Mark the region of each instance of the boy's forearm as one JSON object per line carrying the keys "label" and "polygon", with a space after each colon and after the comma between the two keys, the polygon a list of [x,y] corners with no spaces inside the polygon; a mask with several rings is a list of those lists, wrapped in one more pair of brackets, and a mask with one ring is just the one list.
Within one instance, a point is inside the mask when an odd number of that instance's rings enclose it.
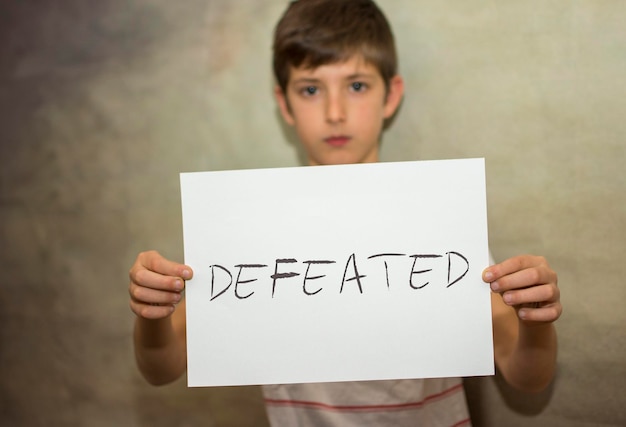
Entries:
{"label": "boy's forearm", "polygon": [[546,388],[552,381],[556,366],[557,344],[556,332],[553,324],[539,324],[531,325],[520,323],[517,342],[508,358],[507,363],[502,367],[504,376],[511,385],[524,391],[539,392]]}
{"label": "boy's forearm", "polygon": [[186,369],[186,360],[185,341],[175,329],[171,317],[155,320],[151,320],[138,317],[135,322],[134,337],[134,344],[136,361],[139,369],[148,382],[154,385],[162,385],[178,379]]}

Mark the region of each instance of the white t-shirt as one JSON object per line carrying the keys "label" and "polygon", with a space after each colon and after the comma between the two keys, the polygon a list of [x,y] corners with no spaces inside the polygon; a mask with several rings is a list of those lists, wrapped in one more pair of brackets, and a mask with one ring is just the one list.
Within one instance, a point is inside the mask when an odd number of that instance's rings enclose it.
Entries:
{"label": "white t-shirt", "polygon": [[263,390],[270,424],[274,427],[314,427],[337,426],[343,427],[384,426],[402,427],[407,426],[471,426],[462,381],[458,378],[438,378],[432,379],[369,381],[359,382],[325,383],[274,385],[264,385]]}

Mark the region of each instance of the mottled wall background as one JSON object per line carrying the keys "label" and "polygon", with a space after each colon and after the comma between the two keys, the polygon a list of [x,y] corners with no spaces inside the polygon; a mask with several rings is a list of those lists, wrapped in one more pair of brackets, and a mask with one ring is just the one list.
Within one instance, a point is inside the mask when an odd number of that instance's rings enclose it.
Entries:
{"label": "mottled wall background", "polygon": [[[0,4],[0,272],[0,425],[246,426],[266,423],[257,388],[187,389],[184,379],[162,389],[148,386],[135,370],[131,345],[132,316],[127,303],[127,272],[139,250],[155,248],[171,258],[183,260],[178,173],[184,171],[290,166],[300,164],[292,133],[282,125],[271,97],[270,50],[272,29],[287,1],[201,0],[5,1]],[[626,119],[626,3],[621,1],[380,1],[396,32],[407,93],[399,116],[384,138],[383,157],[386,161],[486,156],[487,165],[491,248],[497,259],[524,252],[545,254],[559,273],[565,312],[558,324],[560,336],[560,369],[552,391],[533,397],[516,394],[491,377],[467,381],[476,426],[621,426],[626,424],[626,320],[623,260],[626,253]]]}

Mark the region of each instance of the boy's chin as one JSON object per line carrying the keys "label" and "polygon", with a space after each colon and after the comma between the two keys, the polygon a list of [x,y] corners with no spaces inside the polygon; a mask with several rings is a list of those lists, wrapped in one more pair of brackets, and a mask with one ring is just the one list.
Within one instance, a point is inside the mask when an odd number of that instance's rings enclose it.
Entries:
{"label": "boy's chin", "polygon": [[308,164],[311,166],[332,165],[344,165],[348,164],[371,163],[377,162],[378,160],[377,156],[370,155],[368,156],[360,156],[353,153],[335,153],[331,155],[327,155],[316,157],[309,156],[309,160]]}
{"label": "boy's chin", "polygon": [[308,161],[310,166],[320,166],[343,165],[350,164],[363,163],[356,159],[344,158],[334,158],[330,159],[322,159],[318,161],[312,160]]}

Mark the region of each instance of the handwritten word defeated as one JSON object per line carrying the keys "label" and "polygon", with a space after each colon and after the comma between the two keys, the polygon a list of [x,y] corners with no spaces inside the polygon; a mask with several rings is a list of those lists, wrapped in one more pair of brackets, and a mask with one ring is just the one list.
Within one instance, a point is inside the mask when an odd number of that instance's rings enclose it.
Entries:
{"label": "handwritten word defeated", "polygon": [[[460,253],[452,251],[444,254],[419,254],[409,255],[397,253],[382,253],[369,256],[368,260],[380,259],[384,268],[387,288],[390,288],[388,260],[395,257],[407,257],[413,259],[411,268],[407,273],[407,283],[410,288],[416,290],[425,288],[430,282],[418,281],[417,277],[433,270],[422,265],[425,261],[440,258],[447,257],[447,288],[459,282],[469,271],[470,264],[466,257]],[[245,299],[251,297],[255,292],[249,289],[247,293],[242,293],[240,285],[248,284],[257,280],[259,278],[250,278],[248,270],[269,268],[267,264],[236,264],[233,271],[221,265],[215,264],[210,266],[211,270],[211,301],[223,295],[232,287],[235,295],[238,299]],[[275,296],[279,282],[285,279],[301,276],[302,290],[305,295],[313,296],[321,292],[323,288],[315,285],[314,281],[327,276],[324,274],[316,274],[311,270],[319,270],[320,266],[337,263],[333,260],[307,260],[300,263],[306,266],[304,274],[293,271],[293,267],[288,266],[299,262],[293,258],[280,258],[275,260],[274,267],[274,273],[269,276],[272,282],[272,299]],[[346,286],[355,284],[359,293],[363,294],[363,283],[367,275],[360,273],[355,254],[353,253],[347,259],[339,287],[339,294],[343,293]],[[464,267],[458,268],[458,263],[462,263]],[[454,269],[456,277],[451,277]],[[457,271],[463,271],[460,275]]]}

